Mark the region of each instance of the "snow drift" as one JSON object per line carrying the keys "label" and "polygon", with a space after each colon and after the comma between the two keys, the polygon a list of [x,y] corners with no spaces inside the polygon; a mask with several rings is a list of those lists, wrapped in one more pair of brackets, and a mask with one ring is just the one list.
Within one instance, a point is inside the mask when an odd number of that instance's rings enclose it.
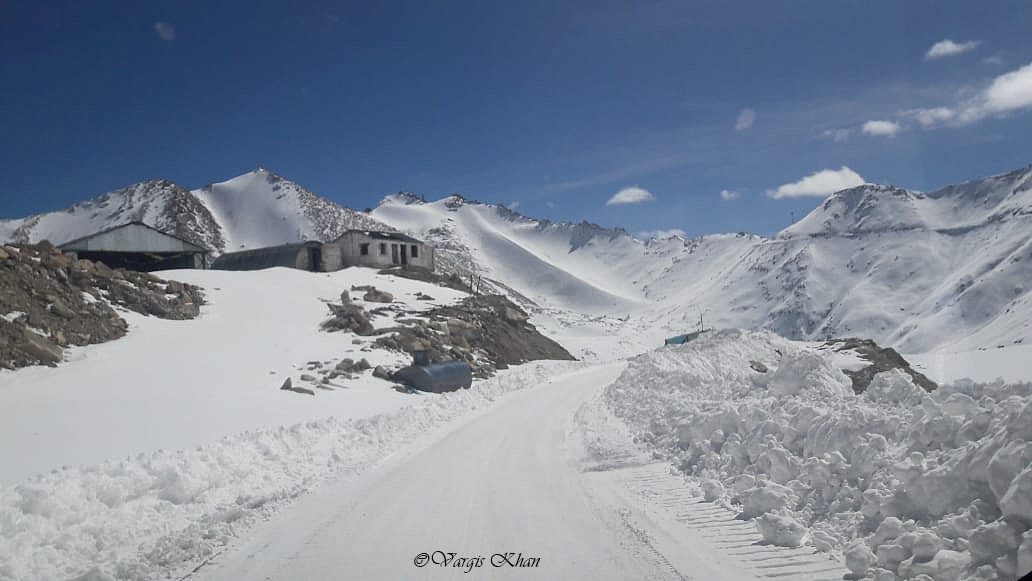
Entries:
{"label": "snow drift", "polygon": [[757,527],[768,542],[791,546],[806,542],[822,551],[841,550],[854,573],[887,580],[911,578],[923,572],[935,579],[1012,579],[1032,567],[1032,384],[954,382],[927,394],[899,370],[878,374],[862,396],[851,393],[848,380],[827,355],[769,333],[730,330],[710,333],[686,345],[661,349],[633,358],[622,377],[605,391],[608,404],[640,437],[698,482],[707,499],[737,506],[743,518],[757,518]]}
{"label": "snow drift", "polygon": [[279,428],[249,431],[189,450],[153,452],[90,466],[57,470],[16,485],[0,486],[0,579],[152,579],[214,555],[256,519],[267,516],[283,504],[332,477],[367,470],[403,445],[427,436],[436,427],[481,408],[512,391],[528,387],[582,365],[570,362],[535,362],[500,372],[495,378],[476,383],[472,389],[422,398],[397,412],[360,419],[320,419]]}

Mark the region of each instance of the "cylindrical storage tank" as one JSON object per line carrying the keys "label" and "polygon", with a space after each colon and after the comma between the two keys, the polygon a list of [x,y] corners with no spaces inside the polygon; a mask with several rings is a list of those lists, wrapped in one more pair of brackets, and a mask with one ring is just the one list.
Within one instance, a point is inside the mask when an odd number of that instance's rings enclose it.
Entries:
{"label": "cylindrical storage tank", "polygon": [[412,366],[404,368],[395,373],[393,378],[409,387],[428,392],[439,393],[470,388],[472,383],[472,370],[467,363],[459,361],[451,361],[424,366]]}

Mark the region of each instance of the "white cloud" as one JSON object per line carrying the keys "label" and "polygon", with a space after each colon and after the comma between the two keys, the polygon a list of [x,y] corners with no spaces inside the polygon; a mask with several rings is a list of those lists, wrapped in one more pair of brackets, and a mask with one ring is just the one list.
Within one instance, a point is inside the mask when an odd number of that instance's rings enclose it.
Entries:
{"label": "white cloud", "polygon": [[848,128],[837,128],[835,129],[828,129],[823,131],[822,135],[825,137],[830,138],[835,142],[843,142],[847,140],[853,131]]}
{"label": "white cloud", "polygon": [[730,201],[736,199],[740,197],[741,193],[737,191],[724,189],[720,193],[721,198],[726,201]]}
{"label": "white cloud", "polygon": [[931,127],[950,124],[955,125],[967,125],[991,117],[998,117],[1032,108],[1032,62],[1020,68],[995,77],[987,87],[979,92],[972,98],[953,107],[938,107],[908,111],[904,115],[913,117],[925,127]]}
{"label": "white cloud", "polygon": [[925,59],[935,59],[950,56],[958,55],[975,49],[981,41],[970,41],[958,43],[947,38],[932,45],[925,55]]}
{"label": "white cloud", "polygon": [[1023,67],[996,77],[990,85],[981,96],[984,108],[988,113],[993,114],[1003,113],[1032,107],[1032,62]]}
{"label": "white cloud", "polygon": [[637,237],[640,239],[648,239],[652,238],[657,239],[667,239],[675,236],[686,237],[686,232],[680,229],[673,228],[675,229],[644,231],[637,233]]}
{"label": "white cloud", "polygon": [[511,210],[516,210],[520,205],[520,201],[512,201],[506,205],[507,208]]}
{"label": "white cloud", "polygon": [[779,199],[789,197],[814,196],[825,196],[840,190],[864,184],[865,180],[858,174],[847,166],[842,166],[839,170],[825,169],[805,177],[795,182],[781,185],[775,190],[770,190],[766,193],[770,198]]}
{"label": "white cloud", "polygon": [[605,205],[632,204],[654,200],[653,196],[649,191],[636,186],[623,188],[615,194],[607,201]]}
{"label": "white cloud", "polygon": [[900,129],[900,125],[892,121],[882,120],[872,120],[865,122],[862,126],[862,133],[873,136],[881,136],[894,137]]}
{"label": "white cloud", "polygon": [[928,127],[951,121],[956,115],[956,110],[946,107],[934,107],[936,108],[910,110],[903,112],[902,116],[913,118],[924,127]]}
{"label": "white cloud", "polygon": [[176,30],[171,24],[162,21],[154,22],[154,29],[156,34],[161,40],[170,41],[174,40],[176,37]]}
{"label": "white cloud", "polygon": [[982,62],[985,64],[993,66],[1001,66],[1005,65],[1003,57],[999,55],[995,55],[984,58]]}
{"label": "white cloud", "polygon": [[754,125],[756,117],[755,109],[746,108],[741,110],[736,120],[734,127],[735,131],[743,131],[750,128]]}
{"label": "white cloud", "polygon": [[550,208],[554,208],[556,207],[556,203],[553,201],[546,201],[545,204],[546,207]]}

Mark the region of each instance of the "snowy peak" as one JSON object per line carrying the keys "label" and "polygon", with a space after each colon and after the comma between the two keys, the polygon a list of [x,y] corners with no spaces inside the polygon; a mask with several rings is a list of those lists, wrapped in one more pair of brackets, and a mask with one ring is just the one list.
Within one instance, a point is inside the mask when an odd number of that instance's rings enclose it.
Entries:
{"label": "snowy peak", "polygon": [[922,215],[914,202],[923,196],[903,189],[881,185],[866,184],[834,193],[817,208],[799,221],[783,231],[779,236],[786,237],[805,235],[847,235],[873,231],[899,230],[924,226]]}
{"label": "snowy peak", "polygon": [[0,236],[8,240],[25,243],[46,239],[58,244],[101,230],[133,221],[141,221],[206,248],[219,249],[223,243],[219,227],[208,210],[187,190],[167,180],[157,179],[137,183],[76,204],[62,211],[36,215],[21,219],[0,222]]}
{"label": "snowy peak", "polygon": [[922,229],[948,232],[973,228],[1013,217],[1032,215],[1032,165],[1019,170],[953,185],[925,194],[894,187],[868,184],[840,191],[832,195],[808,215],[779,234],[779,238],[799,236],[853,236],[861,234],[914,229]]}
{"label": "snowy peak", "polygon": [[218,250],[226,252],[306,240],[331,240],[350,228],[392,230],[391,228],[370,218],[366,215],[316,195],[308,190],[266,169],[260,168],[223,182],[208,185],[191,193],[211,212],[223,229],[226,244]]}
{"label": "snowy peak", "polygon": [[25,243],[46,239],[58,244],[132,221],[139,221],[219,253],[249,248],[275,245],[303,240],[332,240],[349,228],[380,230],[394,230],[362,213],[327,200],[268,170],[260,168],[223,182],[212,184],[191,192],[167,180],[147,180],[76,204],[62,211],[36,215],[17,220],[0,220],[0,240]]}

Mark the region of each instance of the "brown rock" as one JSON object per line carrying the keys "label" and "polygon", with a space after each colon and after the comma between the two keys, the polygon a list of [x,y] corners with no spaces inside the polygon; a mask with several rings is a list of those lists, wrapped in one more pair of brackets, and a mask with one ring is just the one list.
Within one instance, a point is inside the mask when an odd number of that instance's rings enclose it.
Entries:
{"label": "brown rock", "polygon": [[376,288],[369,290],[364,294],[363,299],[368,302],[373,302],[390,303],[394,301],[394,298],[392,294],[387,292],[378,290]]}
{"label": "brown rock", "polygon": [[50,306],[50,310],[54,313],[66,319],[71,319],[75,317],[77,313],[62,302],[58,300],[54,300]]}
{"label": "brown rock", "polygon": [[505,307],[503,311],[503,318],[507,321],[511,323],[521,324],[527,321],[528,317],[524,314],[511,307]]}
{"label": "brown rock", "polygon": [[49,340],[25,328],[21,348],[31,356],[45,363],[55,364],[63,360],[63,350]]}

